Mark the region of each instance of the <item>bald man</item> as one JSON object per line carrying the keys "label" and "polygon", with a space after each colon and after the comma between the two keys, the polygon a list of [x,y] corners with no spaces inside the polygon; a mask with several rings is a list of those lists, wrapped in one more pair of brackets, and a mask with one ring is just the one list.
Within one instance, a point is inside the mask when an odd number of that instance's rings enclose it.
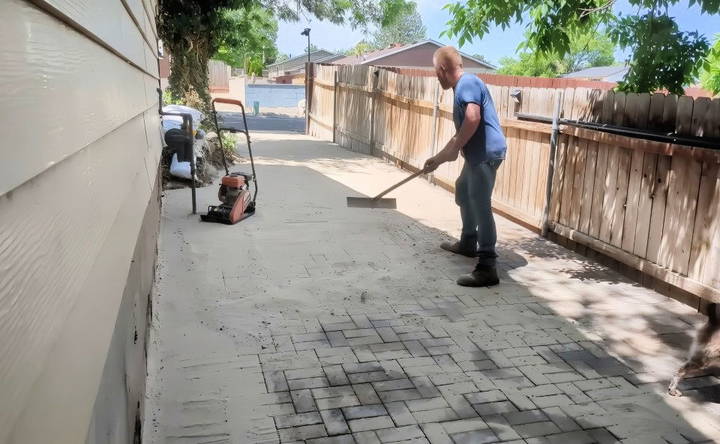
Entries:
{"label": "bald man", "polygon": [[453,115],[456,133],[440,152],[426,161],[425,166],[426,171],[433,171],[443,163],[456,160],[461,152],[465,160],[462,171],[455,185],[456,202],[460,209],[462,224],[461,238],[457,243],[441,243],[441,248],[456,254],[478,258],[478,262],[473,272],[460,277],[456,282],[462,286],[478,287],[497,285],[499,281],[496,266],[496,230],[491,205],[491,198],[497,170],[506,155],[506,143],[491,96],[486,86],[477,76],[463,72],[462,58],[455,48],[448,46],[436,50],[433,59],[437,77],[443,89],[454,89]]}

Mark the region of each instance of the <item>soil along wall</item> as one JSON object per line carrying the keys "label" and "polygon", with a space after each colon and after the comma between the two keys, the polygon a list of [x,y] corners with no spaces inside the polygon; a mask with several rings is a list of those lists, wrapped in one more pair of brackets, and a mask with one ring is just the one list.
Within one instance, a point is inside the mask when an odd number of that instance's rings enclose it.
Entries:
{"label": "soil along wall", "polygon": [[104,0],[90,3],[80,10],[67,1],[38,1],[8,0],[0,3],[4,25],[0,30],[0,114],[3,120],[4,139],[0,149],[0,284],[0,443],[133,443],[137,417],[141,417],[145,367],[144,339],[147,300],[153,279],[159,211],[158,165],[161,151],[160,127],[155,90],[158,79],[154,22],[155,0]]}

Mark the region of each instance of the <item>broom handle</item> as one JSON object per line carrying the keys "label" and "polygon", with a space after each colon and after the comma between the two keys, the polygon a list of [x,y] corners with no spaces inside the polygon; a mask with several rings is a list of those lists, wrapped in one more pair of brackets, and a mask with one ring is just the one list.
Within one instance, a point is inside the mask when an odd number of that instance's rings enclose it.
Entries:
{"label": "broom handle", "polygon": [[427,172],[423,171],[425,170],[420,170],[385,190],[376,196],[371,199],[374,200],[378,200],[390,192],[417,177]]}

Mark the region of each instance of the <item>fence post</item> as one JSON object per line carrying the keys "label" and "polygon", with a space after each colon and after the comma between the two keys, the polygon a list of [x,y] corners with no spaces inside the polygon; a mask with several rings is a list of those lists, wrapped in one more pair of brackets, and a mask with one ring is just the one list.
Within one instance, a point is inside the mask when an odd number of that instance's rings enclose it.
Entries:
{"label": "fence post", "polygon": [[338,74],[337,67],[335,67],[334,72],[334,77],[333,100],[333,110],[332,133],[332,143],[336,143],[337,118],[337,106],[338,84]]}
{"label": "fence post", "polygon": [[561,113],[561,109],[563,101],[564,91],[559,90],[556,98],[552,124],[552,130],[550,140],[550,152],[549,156],[547,178],[545,198],[545,203],[542,220],[541,233],[542,237],[547,237],[549,225],[549,214],[552,196],[552,186],[554,175],[557,152],[557,147],[559,136],[559,122]]}
{"label": "fence post", "polygon": [[376,105],[377,85],[379,78],[380,69],[375,69],[373,68],[371,84],[371,99],[370,142],[370,155],[376,155],[375,140],[375,128],[376,120],[375,116],[376,112]]}
{"label": "fence post", "polygon": [[306,105],[305,109],[306,119],[306,135],[309,135],[310,125],[310,119],[312,100],[312,80],[314,68],[313,64],[308,62],[306,65],[305,75],[306,93]]}

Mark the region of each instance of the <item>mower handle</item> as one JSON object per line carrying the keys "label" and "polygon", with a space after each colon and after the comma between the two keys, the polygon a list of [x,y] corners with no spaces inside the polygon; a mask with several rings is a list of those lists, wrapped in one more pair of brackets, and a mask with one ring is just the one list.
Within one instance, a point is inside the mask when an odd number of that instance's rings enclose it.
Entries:
{"label": "mower handle", "polygon": [[217,103],[221,103],[232,104],[240,106],[243,110],[244,113],[244,106],[242,102],[242,101],[234,99],[224,98],[215,98],[212,100],[212,104]]}

